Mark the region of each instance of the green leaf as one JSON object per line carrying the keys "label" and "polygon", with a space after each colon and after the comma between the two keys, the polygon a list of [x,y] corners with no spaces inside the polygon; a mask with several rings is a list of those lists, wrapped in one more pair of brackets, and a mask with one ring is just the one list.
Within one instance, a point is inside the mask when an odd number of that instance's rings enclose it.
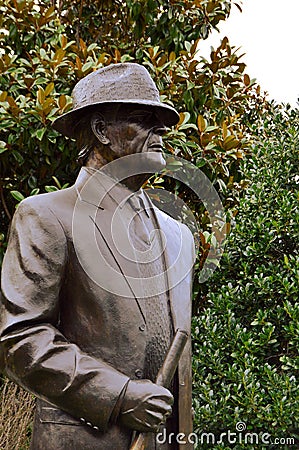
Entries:
{"label": "green leaf", "polygon": [[96,49],[98,46],[96,43],[94,43],[90,44],[87,48],[87,52],[89,53]]}
{"label": "green leaf", "polygon": [[52,176],[52,178],[55,182],[58,188],[61,189],[61,184],[57,178],[58,177]]}
{"label": "green leaf", "polygon": [[58,188],[55,186],[45,186],[45,191],[49,193],[49,192],[53,192],[58,191]]}
{"label": "green leaf", "polygon": [[39,141],[42,141],[44,135],[47,129],[45,126],[44,128],[42,128],[38,130],[37,129],[35,133],[32,134],[36,136]]}
{"label": "green leaf", "polygon": [[18,191],[14,190],[9,192],[11,193],[10,194],[19,202],[20,202],[25,199],[24,195]]}
{"label": "green leaf", "polygon": [[32,196],[36,195],[40,192],[40,188],[34,188],[30,193],[29,195]]}
{"label": "green leaf", "polygon": [[4,141],[0,141],[0,154],[3,153],[8,149],[5,142]]}
{"label": "green leaf", "polygon": [[13,150],[12,153],[18,164],[21,165],[24,163],[24,159],[22,155],[16,150]]}
{"label": "green leaf", "polygon": [[196,162],[196,166],[199,168],[204,166],[208,163],[207,162],[205,159],[201,158],[202,159],[197,159]]}
{"label": "green leaf", "polygon": [[209,126],[203,131],[207,132],[211,132],[214,131],[219,130],[219,127],[217,126]]}
{"label": "green leaf", "polygon": [[87,61],[84,65],[83,64],[82,71],[84,74],[88,71],[94,66],[94,62],[92,61],[88,62]]}

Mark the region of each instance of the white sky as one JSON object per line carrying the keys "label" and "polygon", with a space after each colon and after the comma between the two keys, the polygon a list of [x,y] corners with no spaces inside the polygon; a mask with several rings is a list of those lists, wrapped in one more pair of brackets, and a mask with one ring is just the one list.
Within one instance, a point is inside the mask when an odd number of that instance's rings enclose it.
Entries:
{"label": "white sky", "polygon": [[246,71],[252,78],[256,78],[262,89],[268,92],[268,98],[284,103],[288,102],[298,107],[297,100],[299,96],[299,0],[243,0],[242,14],[234,5],[229,20],[220,23],[219,29],[221,34],[215,32],[206,40],[199,44],[199,55],[208,58],[211,45],[215,48],[219,45],[222,37],[227,36],[231,46],[241,47],[239,54],[246,53],[243,59],[247,66]]}

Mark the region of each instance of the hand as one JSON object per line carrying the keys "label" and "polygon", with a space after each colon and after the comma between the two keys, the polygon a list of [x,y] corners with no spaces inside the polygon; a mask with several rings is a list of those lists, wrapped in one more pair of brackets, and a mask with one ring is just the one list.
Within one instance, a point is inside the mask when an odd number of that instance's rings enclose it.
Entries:
{"label": "hand", "polygon": [[122,405],[120,419],[122,424],[127,427],[136,430],[144,432],[153,432],[158,431],[160,425],[165,422],[167,418],[172,412],[173,396],[168,390],[163,387],[157,385],[148,380],[143,380],[133,381],[131,380],[128,385],[126,393]]}

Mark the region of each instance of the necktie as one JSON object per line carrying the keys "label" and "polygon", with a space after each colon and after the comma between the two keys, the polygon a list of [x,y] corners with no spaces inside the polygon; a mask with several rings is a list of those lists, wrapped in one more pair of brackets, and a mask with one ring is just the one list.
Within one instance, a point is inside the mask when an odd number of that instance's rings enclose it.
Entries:
{"label": "necktie", "polygon": [[[153,213],[146,210],[142,198],[136,195],[132,195],[129,200],[132,207],[135,213],[134,222],[135,235],[131,235],[133,244],[138,251],[144,252],[139,265],[140,277],[146,281],[143,285],[143,295],[142,304],[146,312],[147,340],[145,354],[145,359],[144,376],[154,381],[158,371],[162,365],[168,348],[172,338],[172,328],[170,316],[170,307],[168,303],[168,297],[166,277],[163,273],[165,273],[164,259],[159,242],[159,237],[154,235],[156,238],[149,242],[149,235],[157,226]],[[143,242],[137,241],[138,236]],[[161,275],[158,279],[155,277]]]}
{"label": "necktie", "polygon": [[[130,232],[131,236],[135,238],[136,237],[140,239],[144,244],[149,245],[151,244],[150,233],[143,217],[143,216],[148,217],[148,214],[141,198],[134,194],[129,198],[129,202],[134,212],[134,213],[130,227]],[[138,249],[141,250],[143,249]],[[132,235],[133,232],[133,236]]]}

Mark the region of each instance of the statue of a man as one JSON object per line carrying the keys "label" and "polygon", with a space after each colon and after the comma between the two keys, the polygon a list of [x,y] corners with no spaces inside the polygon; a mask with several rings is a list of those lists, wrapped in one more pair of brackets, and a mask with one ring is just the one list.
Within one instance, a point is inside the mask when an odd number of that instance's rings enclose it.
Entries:
{"label": "statue of a man", "polygon": [[[77,140],[80,151],[78,159],[83,165],[74,186],[64,190],[30,197],[21,202],[12,222],[8,247],[3,263],[0,320],[1,346],[7,376],[37,396],[37,403],[31,448],[35,450],[62,450],[129,449],[136,432],[149,432],[148,449],[194,448],[187,439],[192,430],[191,407],[191,374],[190,339],[182,353],[177,372],[168,390],[154,382],[178,327],[190,333],[191,311],[191,270],[194,254],[193,237],[188,228],[156,208],[141,187],[150,174],[160,170],[165,164],[162,152],[162,137],[166,127],[178,122],[178,114],[171,106],[160,102],[157,89],[145,68],[137,64],[128,63],[112,65],[95,71],[76,84],[73,93],[73,109],[56,120],[53,128]],[[174,273],[178,282],[169,280]],[[158,429],[161,437],[156,439]]]}

